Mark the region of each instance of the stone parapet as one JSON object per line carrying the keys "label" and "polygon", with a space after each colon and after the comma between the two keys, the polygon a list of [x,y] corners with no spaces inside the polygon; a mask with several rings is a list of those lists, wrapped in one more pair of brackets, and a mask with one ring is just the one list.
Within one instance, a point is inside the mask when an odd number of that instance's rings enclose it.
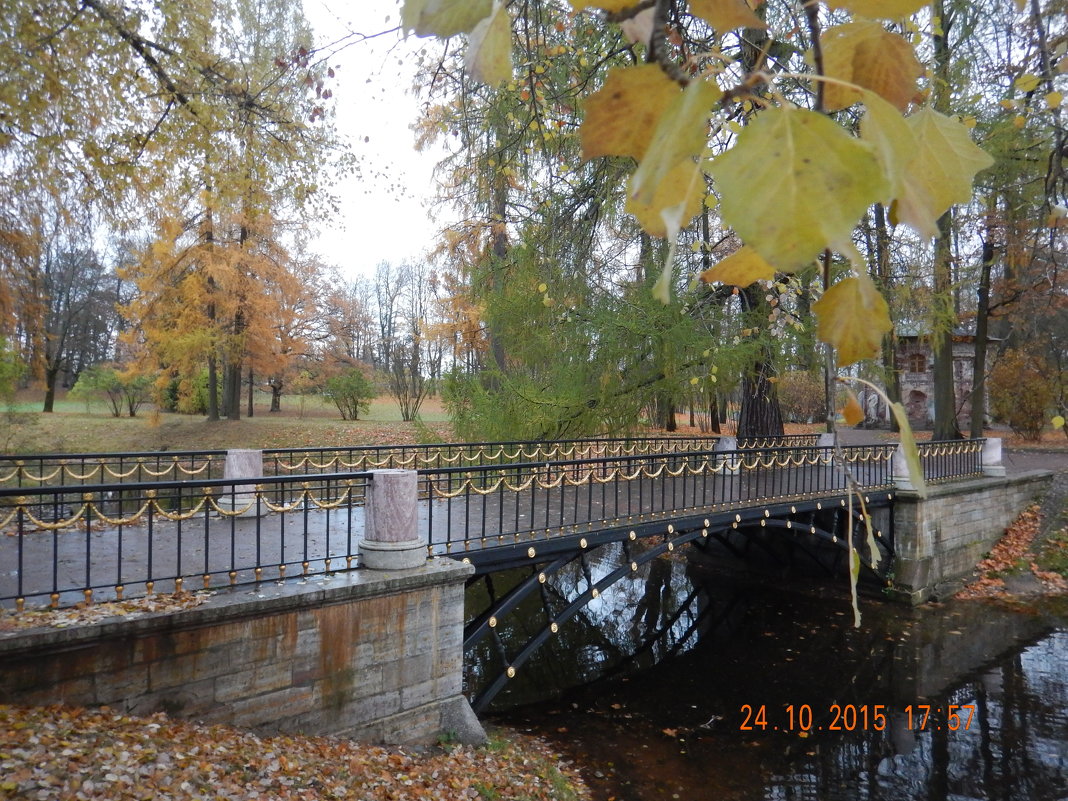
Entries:
{"label": "stone parapet", "polygon": [[893,516],[894,542],[893,584],[889,594],[896,599],[914,604],[953,594],[972,573],[976,565],[989,551],[1023,509],[1048,488],[1053,475],[1048,471],[1035,471],[1008,477],[989,477],[928,486],[926,499],[914,491],[899,489],[894,499]]}
{"label": "stone parapet", "polygon": [[469,742],[485,737],[461,692],[464,583],[473,568],[453,560],[435,559],[418,568],[394,572],[357,570],[305,581],[295,580],[218,593],[201,606],[170,613],[111,619],[75,628],[30,630],[0,637],[0,703],[105,705],[141,716],[159,711],[207,722],[224,723],[270,732],[329,734],[380,742],[428,742],[446,730]]}

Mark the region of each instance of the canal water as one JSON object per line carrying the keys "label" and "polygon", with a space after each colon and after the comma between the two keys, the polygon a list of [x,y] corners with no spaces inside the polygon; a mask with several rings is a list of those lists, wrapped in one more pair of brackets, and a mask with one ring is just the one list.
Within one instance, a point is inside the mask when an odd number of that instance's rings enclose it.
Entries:
{"label": "canal water", "polygon": [[[1059,599],[1023,603],[949,602],[912,609],[885,602],[876,593],[861,601],[862,625],[856,629],[844,579],[802,576],[783,570],[754,569],[713,556],[696,560],[675,552],[652,561],[630,579],[604,592],[521,667],[495,702],[493,720],[543,735],[580,765],[597,798],[642,801],[669,799],[811,799],[820,801],[881,799],[1065,801],[1068,797],[1068,601]],[[500,622],[497,642],[470,668],[469,690],[494,671],[492,665],[542,626],[549,615],[618,562],[620,556],[605,548],[585,566],[560,575],[511,622]]]}

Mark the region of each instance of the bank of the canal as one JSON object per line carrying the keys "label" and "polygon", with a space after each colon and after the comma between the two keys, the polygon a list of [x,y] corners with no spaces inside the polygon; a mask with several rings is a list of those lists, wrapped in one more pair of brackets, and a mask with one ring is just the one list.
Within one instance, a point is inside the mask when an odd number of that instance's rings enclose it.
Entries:
{"label": "bank of the canal", "polygon": [[[871,600],[863,602],[863,626],[855,630],[846,600],[834,591],[814,592],[763,584],[733,585],[743,610],[730,627],[702,640],[685,653],[639,675],[612,678],[569,693],[551,704],[525,707],[503,717],[512,725],[543,735],[579,762],[596,798],[647,801],[666,798],[735,800],[764,799],[1018,799],[1058,801],[1068,794],[1068,600],[1047,599],[1025,603],[955,602],[908,609]],[[723,594],[731,577],[709,576]]]}

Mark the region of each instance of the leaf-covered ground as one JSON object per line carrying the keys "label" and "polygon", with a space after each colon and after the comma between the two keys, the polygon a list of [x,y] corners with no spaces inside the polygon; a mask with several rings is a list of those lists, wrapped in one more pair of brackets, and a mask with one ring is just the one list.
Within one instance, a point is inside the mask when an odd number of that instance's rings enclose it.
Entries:
{"label": "leaf-covered ground", "polygon": [[126,716],[105,708],[91,710],[58,706],[31,708],[0,705],[0,799],[107,799],[111,801],[194,799],[300,800],[341,799],[376,801],[491,799],[523,801],[585,801],[590,795],[575,772],[541,741],[513,732],[483,748],[459,746],[419,750],[372,746],[332,737],[260,736],[245,730],[219,725],[207,726],[171,719],[162,714],[146,718]]}
{"label": "leaf-covered ground", "polygon": [[977,577],[955,596],[962,599],[1003,598],[1022,592],[1068,593],[1068,579],[1050,565],[1051,548],[1058,553],[1062,539],[1056,535],[1036,541],[1043,529],[1044,517],[1036,503],[1024,511],[1007,529],[1005,534],[992,549],[989,555],[976,566]]}
{"label": "leaf-covered ground", "polygon": [[6,632],[21,631],[38,627],[65,628],[90,624],[114,617],[135,618],[151,613],[168,613],[196,607],[207,601],[215,593],[201,590],[194,592],[168,593],[157,593],[150,596],[91,604],[79,603],[71,607],[52,609],[28,609],[16,614],[12,609],[0,609],[0,637]]}

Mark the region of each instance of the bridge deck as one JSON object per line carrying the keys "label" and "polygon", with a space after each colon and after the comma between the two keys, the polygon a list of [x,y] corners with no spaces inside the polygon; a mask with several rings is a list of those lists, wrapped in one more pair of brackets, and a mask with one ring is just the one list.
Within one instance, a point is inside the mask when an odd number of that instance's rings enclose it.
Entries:
{"label": "bridge deck", "polygon": [[[354,566],[364,526],[364,506],[352,504],[326,511],[307,501],[287,513],[247,517],[203,513],[183,521],[143,515],[135,525],[109,526],[98,523],[51,531],[9,532],[0,538],[0,601],[9,606],[19,596],[34,604],[47,603],[54,593],[62,605],[80,601],[89,587],[96,601],[112,598],[121,586],[126,598],[144,594],[150,577],[156,592],[168,592],[178,585],[193,589],[326,573]],[[429,472],[422,476],[418,525],[429,543],[429,554],[471,559],[483,570],[514,559],[517,547],[542,549],[541,543],[567,540],[659,520],[668,520],[764,506],[781,501],[841,496],[845,477],[830,464],[701,473],[642,475],[634,479],[580,480],[562,468],[545,467],[549,471],[518,493],[503,482],[490,491],[468,480],[469,473],[445,474]],[[885,486],[885,465],[867,465],[856,471],[862,484]],[[428,500],[433,492],[450,496]]]}

